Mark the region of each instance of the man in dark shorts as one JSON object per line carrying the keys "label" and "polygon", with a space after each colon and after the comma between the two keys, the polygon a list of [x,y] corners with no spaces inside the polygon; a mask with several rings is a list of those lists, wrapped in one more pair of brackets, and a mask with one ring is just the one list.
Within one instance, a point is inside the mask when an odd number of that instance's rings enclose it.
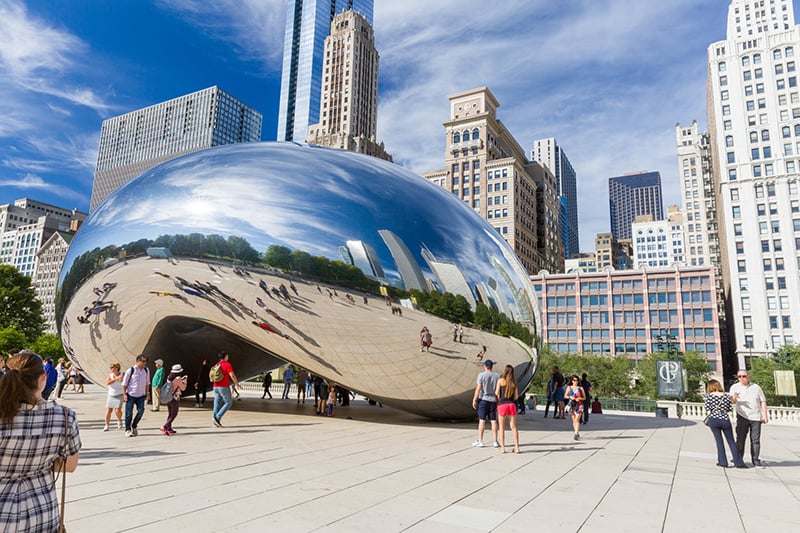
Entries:
{"label": "man in dark shorts", "polygon": [[484,363],[484,371],[479,374],[472,403],[473,409],[477,409],[478,419],[478,438],[473,444],[474,447],[483,447],[483,436],[487,419],[490,421],[494,447],[499,449],[498,435],[497,412],[497,398],[495,394],[496,387],[500,376],[496,373],[492,371],[493,366],[493,362],[487,359]]}

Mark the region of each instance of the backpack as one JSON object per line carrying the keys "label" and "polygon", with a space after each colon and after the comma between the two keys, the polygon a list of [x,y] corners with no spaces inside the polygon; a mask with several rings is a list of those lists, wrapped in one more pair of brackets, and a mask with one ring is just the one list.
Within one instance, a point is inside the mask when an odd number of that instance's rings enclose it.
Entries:
{"label": "backpack", "polygon": [[173,400],[173,381],[166,381],[161,388],[159,399],[160,403],[166,404]]}
{"label": "backpack", "polygon": [[209,377],[211,382],[218,382],[223,380],[224,375],[219,362],[210,369],[209,373]]}

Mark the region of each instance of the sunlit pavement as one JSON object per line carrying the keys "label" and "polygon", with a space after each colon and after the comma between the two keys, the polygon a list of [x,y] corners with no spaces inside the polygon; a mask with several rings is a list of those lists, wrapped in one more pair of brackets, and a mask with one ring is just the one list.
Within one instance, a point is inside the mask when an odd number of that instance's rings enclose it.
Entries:
{"label": "sunlit pavement", "polygon": [[61,402],[78,411],[83,445],[78,471],[68,476],[66,522],[71,532],[151,531],[246,532],[469,532],[476,531],[519,532],[725,531],[772,532],[800,531],[800,428],[765,426],[762,433],[762,456],[769,468],[740,470],[717,468],[714,441],[709,429],[697,422],[618,413],[592,416],[576,443],[569,420],[544,419],[541,408],[518,417],[522,454],[500,453],[491,446],[491,433],[486,432],[484,448],[471,447],[476,437],[475,424],[436,422],[357,400],[348,408],[337,407],[334,418],[315,416],[311,400],[300,406],[294,400],[263,400],[255,393],[246,393],[223,418],[224,429],[213,427],[209,408],[193,408],[193,397],[184,401],[174,427],[179,433],[168,437],[159,432],[167,413],[146,411],[137,437],[126,438],[121,430],[102,431],[106,388],[88,385],[84,394],[65,391]]}

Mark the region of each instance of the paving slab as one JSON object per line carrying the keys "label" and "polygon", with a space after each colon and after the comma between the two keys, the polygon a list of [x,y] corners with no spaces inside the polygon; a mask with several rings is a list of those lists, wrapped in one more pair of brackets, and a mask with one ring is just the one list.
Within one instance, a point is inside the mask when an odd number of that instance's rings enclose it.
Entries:
{"label": "paving slab", "polygon": [[332,417],[316,416],[311,403],[298,405],[295,400],[262,400],[259,393],[245,391],[223,419],[224,428],[212,427],[210,407],[193,408],[191,398],[184,402],[174,426],[179,434],[167,437],[158,432],[167,412],[145,412],[138,437],[127,438],[121,430],[102,431],[106,388],[88,384],[84,394],[67,391],[60,402],[78,411],[83,446],[78,470],[68,476],[66,518],[68,529],[83,532],[160,531],[249,532],[277,530],[289,532],[530,532],[673,532],[698,531],[753,532],[800,531],[800,427],[766,425],[762,433],[762,455],[768,468],[742,470],[717,468],[713,436],[701,422],[615,412],[592,416],[579,441],[573,441],[570,421],[543,418],[541,410],[518,416],[522,454],[502,453],[491,447],[473,448],[477,424],[437,422],[388,408],[380,408],[358,399]]}

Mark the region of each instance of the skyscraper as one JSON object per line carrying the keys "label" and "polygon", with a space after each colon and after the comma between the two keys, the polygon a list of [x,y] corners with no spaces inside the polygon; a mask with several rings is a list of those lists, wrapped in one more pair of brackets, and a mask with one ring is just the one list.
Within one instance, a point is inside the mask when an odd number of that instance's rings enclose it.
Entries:
{"label": "skyscraper", "polygon": [[733,0],[728,8],[727,39],[713,43],[708,47],[708,113],[716,186],[724,283],[729,298],[728,329],[729,344],[738,357],[727,370],[731,372],[744,365],[746,356],[769,355],[782,346],[796,343],[800,337],[800,191],[798,176],[800,169],[800,111],[796,52],[800,51],[800,26],[795,25],[793,3],[788,0],[771,1],[762,6],[750,1]]}
{"label": "skyscraper", "polygon": [[374,32],[364,16],[351,10],[347,10],[335,16],[331,25],[331,34],[325,39],[324,48],[325,64],[323,74],[321,101],[319,110],[320,122],[309,126],[305,142],[367,154],[391,161],[383,146],[376,142],[378,70],[379,56],[374,44]]}
{"label": "skyscraper", "polygon": [[631,224],[638,215],[652,215],[654,220],[664,220],[661,186],[661,177],[659,172],[643,172],[627,174],[609,179],[609,200],[611,233],[614,239],[618,241],[631,238]]}
{"label": "skyscraper", "polygon": [[497,116],[498,101],[486,86],[450,95],[450,118],[443,123],[445,130],[445,168],[422,174],[431,182],[446,189],[465,202],[490,223],[512,248],[530,275],[543,269],[549,272],[562,272],[564,264],[564,249],[559,234],[559,220],[560,206],[555,175],[548,167],[529,161],[525,152]]}
{"label": "skyscraper", "polygon": [[152,167],[180,155],[219,145],[247,142],[257,142],[261,140],[262,114],[218,87],[214,86],[209,88],[105,120],[102,125],[99,150],[90,206],[90,211],[94,210],[106,197],[133,178]]}
{"label": "skyscraper", "polygon": [[531,160],[545,164],[554,173],[558,184],[558,193],[561,199],[562,219],[566,222],[560,226],[561,238],[565,248],[565,257],[569,258],[580,252],[578,218],[576,172],[560,145],[559,145],[553,137],[535,140],[531,154]]}
{"label": "skyscraper", "polygon": [[303,142],[309,125],[319,123],[320,98],[322,90],[324,57],[324,40],[329,35],[332,21],[336,14],[346,10],[353,10],[361,13],[372,26],[374,5],[373,0],[288,0],[287,8],[277,136],[277,140]]}

